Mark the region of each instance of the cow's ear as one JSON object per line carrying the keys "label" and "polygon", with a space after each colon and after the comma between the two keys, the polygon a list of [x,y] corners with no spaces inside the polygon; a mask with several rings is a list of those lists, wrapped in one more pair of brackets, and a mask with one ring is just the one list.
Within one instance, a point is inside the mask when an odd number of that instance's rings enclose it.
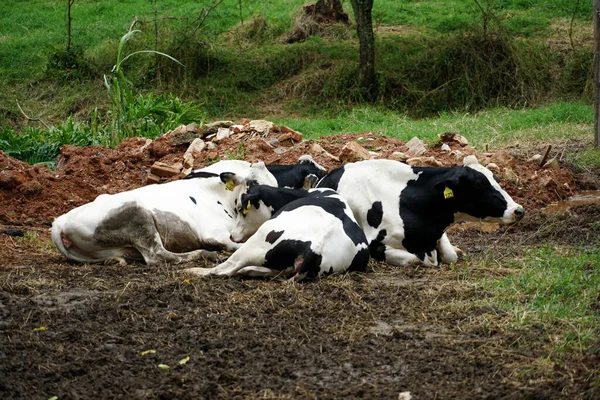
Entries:
{"label": "cow's ear", "polygon": [[460,193],[463,185],[460,184],[465,182],[466,176],[466,170],[462,167],[461,167],[451,169],[453,171],[452,175],[446,177],[434,185],[436,191],[439,192],[442,198],[447,200],[455,197],[455,195]]}
{"label": "cow's ear", "polygon": [[307,190],[313,188],[315,188],[318,182],[319,178],[314,174],[310,174],[305,177],[302,189]]}
{"label": "cow's ear", "polygon": [[225,184],[225,188],[228,190],[233,191],[235,187],[245,182],[245,179],[234,173],[230,172],[224,172],[220,174],[220,176],[221,181]]}

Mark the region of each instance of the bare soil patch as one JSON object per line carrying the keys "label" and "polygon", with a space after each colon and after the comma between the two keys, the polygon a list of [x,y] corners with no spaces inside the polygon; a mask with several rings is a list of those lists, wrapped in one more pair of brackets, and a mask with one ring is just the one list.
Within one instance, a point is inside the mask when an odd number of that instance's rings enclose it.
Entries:
{"label": "bare soil patch", "polygon": [[[0,396],[8,399],[153,398],[398,398],[398,393],[410,391],[414,399],[452,398],[487,399],[554,399],[598,398],[599,346],[574,354],[554,354],[542,328],[518,329],[508,327],[509,316],[497,308],[480,306],[490,294],[459,275],[460,265],[435,268],[400,268],[372,262],[367,273],[344,275],[293,285],[272,281],[229,279],[189,279],[177,272],[192,265],[145,266],[81,265],[67,262],[52,246],[47,233],[53,218],[104,193],[114,193],[144,185],[148,170],[155,161],[179,162],[187,146],[168,146],[158,140],[150,145],[143,139],[128,139],[116,149],[64,147],[57,171],[25,164],[0,154],[0,231],[0,251]],[[566,165],[546,171],[512,151],[487,153],[452,145],[452,150],[477,153],[479,159],[496,163],[504,188],[527,209],[527,217],[516,226],[484,232],[476,225],[450,231],[450,240],[476,258],[491,250],[500,257],[517,256],[524,247],[541,244],[597,247],[600,206],[577,206],[559,215],[542,212],[544,206],[599,184],[589,172],[586,177]],[[381,157],[392,157],[395,151],[406,151],[403,141],[363,132],[289,144],[285,152],[268,146],[261,137],[244,141],[244,159],[286,164],[293,163],[306,152],[330,170],[341,163],[313,146],[317,144],[336,157],[347,142],[354,139]],[[226,139],[197,162],[199,166],[237,152],[240,142],[234,137]],[[421,157],[433,156],[445,165],[460,165],[458,157],[435,147]],[[24,237],[11,236],[16,231],[26,232]]]}

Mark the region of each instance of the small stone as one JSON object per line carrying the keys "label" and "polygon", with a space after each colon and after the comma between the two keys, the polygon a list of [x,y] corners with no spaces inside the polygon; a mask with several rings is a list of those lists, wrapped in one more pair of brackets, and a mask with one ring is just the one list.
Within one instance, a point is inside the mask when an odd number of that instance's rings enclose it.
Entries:
{"label": "small stone", "polygon": [[219,128],[228,128],[235,124],[231,121],[216,121],[211,123],[203,125],[202,128],[203,135],[206,136],[213,134],[216,134]]}
{"label": "small stone", "polygon": [[145,183],[148,184],[154,184],[159,183],[161,178],[159,178],[161,177],[151,173],[147,173],[145,177]]}
{"label": "small stone", "polygon": [[182,164],[178,163],[173,165],[171,165],[157,161],[152,165],[150,173],[162,177],[169,177],[174,176],[179,174],[182,168]]}
{"label": "small stone", "polygon": [[201,139],[200,138],[196,138],[190,145],[184,154],[190,154],[192,157],[197,158],[204,149],[206,146],[205,142]]}
{"label": "small stone", "polygon": [[546,162],[542,168],[545,169],[558,169],[559,167],[559,163],[557,158],[555,157],[550,160]]}
{"label": "small stone", "polygon": [[214,141],[218,142],[230,136],[230,132],[229,128],[218,128]]}
{"label": "small stone", "polygon": [[424,142],[418,138],[417,137],[413,137],[412,139],[407,142],[405,146],[408,148],[406,154],[410,156],[416,157],[420,155],[426,153],[427,149]]}
{"label": "small stone", "polygon": [[353,141],[347,143],[342,149],[338,157],[343,163],[354,162],[371,159],[372,158],[368,151],[357,143]]}
{"label": "small stone", "polygon": [[535,154],[535,155],[531,157],[526,161],[530,162],[539,163],[540,161],[543,157],[541,154]]}
{"label": "small stone", "polygon": [[335,161],[340,161],[340,159],[327,151],[321,146],[317,143],[316,142],[311,145],[310,150],[311,153],[322,155],[327,157]]}
{"label": "small stone", "polygon": [[440,136],[440,141],[443,142],[452,142],[457,143],[463,147],[467,146],[469,142],[466,138],[461,135],[457,133],[451,132],[446,132]]}
{"label": "small stone", "polygon": [[447,152],[451,151],[451,149],[449,145],[445,143],[443,143],[441,147],[442,152],[443,151],[447,151]]}
{"label": "small stone", "polygon": [[390,159],[401,162],[406,162],[408,159],[409,158],[405,153],[396,151],[390,155]]}
{"label": "small stone", "polygon": [[499,170],[499,168],[497,164],[493,163],[488,163],[486,167],[491,171],[496,172],[500,171]]}
{"label": "small stone", "polygon": [[428,157],[417,157],[409,158],[406,162],[408,165],[413,166],[422,166],[441,167],[444,165],[443,164],[432,156]]}
{"label": "small stone", "polygon": [[207,142],[206,145],[206,149],[210,151],[211,150],[215,150],[217,146],[215,143],[211,142]]}

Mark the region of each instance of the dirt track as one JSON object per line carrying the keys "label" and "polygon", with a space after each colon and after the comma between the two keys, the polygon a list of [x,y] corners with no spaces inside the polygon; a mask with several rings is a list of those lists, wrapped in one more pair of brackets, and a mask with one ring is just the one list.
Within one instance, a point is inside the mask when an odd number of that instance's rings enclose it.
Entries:
{"label": "dirt track", "polygon": [[[66,148],[63,167],[54,173],[0,157],[0,165],[20,182],[11,188],[6,182],[0,192],[2,204],[1,227],[29,231],[23,239],[0,233],[0,397],[25,399],[148,398],[345,398],[397,399],[399,393],[409,391],[414,399],[516,399],[599,398],[598,350],[562,355],[551,354],[551,345],[538,339],[545,336],[544,327],[514,328],[509,324],[511,316],[486,302],[490,295],[471,278],[509,272],[504,269],[488,267],[481,260],[490,256],[499,261],[519,256],[525,248],[543,243],[559,246],[583,246],[595,232],[593,222],[600,220],[600,206],[581,206],[561,216],[540,213],[541,206],[577,190],[593,188],[597,182],[566,169],[551,171],[557,190],[544,192],[531,175],[545,173],[519,156],[506,163],[522,179],[504,184],[514,198],[528,206],[528,216],[517,226],[484,234],[476,227],[453,230],[449,238],[469,255],[455,265],[436,268],[400,268],[372,262],[367,273],[344,275],[293,285],[272,281],[225,279],[189,279],[177,271],[192,265],[150,267],[138,264],[121,267],[113,265],[79,265],[66,262],[50,244],[47,230],[52,218],[107,191],[111,193],[143,185],[144,171],[157,159],[176,160],[185,149],[176,149],[161,155],[137,151],[142,143],[133,138],[116,150],[93,148]],[[246,150],[246,159],[262,158],[269,162],[292,163],[305,150],[303,142],[283,155]],[[372,147],[383,153],[402,146],[401,142],[379,137]],[[322,139],[320,145],[334,155],[349,137]],[[329,169],[336,165],[318,154],[312,155]],[[451,161],[432,149],[446,163]]]}

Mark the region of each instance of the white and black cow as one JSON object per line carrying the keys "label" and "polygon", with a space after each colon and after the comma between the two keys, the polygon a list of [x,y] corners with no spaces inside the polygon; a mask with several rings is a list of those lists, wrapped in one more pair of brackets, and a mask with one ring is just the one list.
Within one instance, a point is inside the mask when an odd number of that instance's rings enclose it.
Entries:
{"label": "white and black cow", "polygon": [[464,158],[464,166],[447,168],[413,167],[391,160],[369,160],[345,165],[334,170],[319,182],[317,187],[330,187],[346,198],[358,222],[365,232],[372,257],[396,265],[419,263],[430,266],[438,265],[438,258],[445,263],[455,262],[458,257],[455,249],[450,243],[445,231],[451,225],[459,221],[480,220],[513,224],[524,216],[524,208],[518,204],[500,187],[492,173],[478,162],[474,155]]}
{"label": "white and black cow", "polygon": [[[230,232],[233,227],[237,200],[244,188],[246,180],[274,186],[278,182],[262,162],[251,164],[245,161],[231,160],[217,163],[202,169],[199,179],[173,181],[165,184],[151,185],[120,193],[99,195],[94,201],[76,208],[57,218],[52,225],[52,240],[61,253],[71,260],[90,263],[116,260],[123,263],[127,260],[143,260],[148,264],[185,262],[201,258],[217,259],[213,250],[236,250],[240,245],[230,240]],[[236,176],[240,184],[236,186],[225,184],[231,176]]]}
{"label": "white and black cow", "polygon": [[[313,175],[319,180],[327,174],[327,170],[316,162],[311,155],[304,155],[299,158],[297,164],[285,165],[272,164],[266,166],[269,172],[271,172],[275,177],[277,181],[277,186],[283,188],[289,188],[298,189],[305,188],[306,183],[306,177]],[[204,168],[199,170],[193,171],[183,179],[189,179],[199,177],[204,177],[206,173]]]}
{"label": "white and black cow", "polygon": [[334,191],[330,189],[312,189],[308,191],[276,188],[262,185],[255,185],[248,188],[247,192],[241,196],[235,226],[232,232],[232,239],[245,242],[228,260],[213,268],[191,268],[184,271],[199,275],[216,275],[231,276],[237,274],[259,277],[273,276],[288,272],[293,273],[291,280],[295,281],[343,271],[365,271],[369,258],[368,242],[363,232],[357,223],[346,201]]}

